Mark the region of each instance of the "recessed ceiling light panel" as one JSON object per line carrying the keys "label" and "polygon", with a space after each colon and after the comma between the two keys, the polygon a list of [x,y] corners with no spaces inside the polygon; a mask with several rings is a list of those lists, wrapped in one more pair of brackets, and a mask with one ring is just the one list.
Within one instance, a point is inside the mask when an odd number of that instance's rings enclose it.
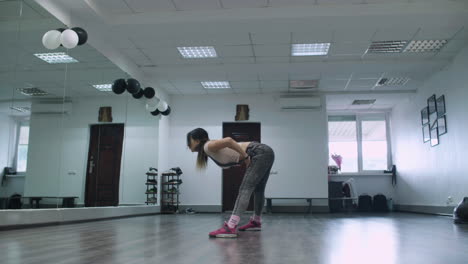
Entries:
{"label": "recessed ceiling light panel", "polygon": [[215,50],[213,46],[204,46],[200,47],[177,47],[177,48],[181,55],[185,58],[216,58],[217,56],[216,50]]}
{"label": "recessed ceiling light panel", "polygon": [[291,56],[316,56],[327,55],[330,47],[330,43],[316,43],[312,44],[292,44],[291,52]]}
{"label": "recessed ceiling light panel", "polygon": [[35,56],[44,61],[45,61],[50,64],[69,63],[78,63],[78,60],[68,55],[64,52],[59,52],[55,53],[40,53],[34,54]]}

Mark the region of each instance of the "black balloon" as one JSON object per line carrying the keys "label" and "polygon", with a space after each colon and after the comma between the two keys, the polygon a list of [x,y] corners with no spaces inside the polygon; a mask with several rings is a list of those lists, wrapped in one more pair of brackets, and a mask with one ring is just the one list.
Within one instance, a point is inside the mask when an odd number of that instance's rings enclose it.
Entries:
{"label": "black balloon", "polygon": [[81,45],[85,44],[88,38],[88,36],[87,32],[83,29],[79,27],[70,28],[76,32],[79,38],[79,41],[77,45]]}
{"label": "black balloon", "polygon": [[128,79],[127,80],[127,91],[132,94],[138,93],[141,88],[140,83],[136,80],[132,78]]}
{"label": "black balloon", "polygon": [[64,30],[65,32],[65,28],[60,28],[56,29],[56,30],[62,33]]}
{"label": "black balloon", "polygon": [[156,109],[156,110],[150,113],[154,116],[160,115],[158,114],[162,113],[160,111]]}
{"label": "black balloon", "polygon": [[139,99],[143,97],[144,93],[143,89],[140,89],[138,92],[132,95],[135,99]]}
{"label": "black balloon", "polygon": [[165,116],[166,116],[170,114],[171,110],[170,106],[168,106],[167,110],[163,112],[160,113]]}
{"label": "black balloon", "polygon": [[120,94],[124,93],[127,87],[127,83],[126,83],[125,79],[119,79],[115,80],[113,85],[112,86],[112,91],[116,94]]}
{"label": "black balloon", "polygon": [[155,91],[152,87],[148,87],[144,89],[144,96],[149,99],[153,98],[155,95]]}

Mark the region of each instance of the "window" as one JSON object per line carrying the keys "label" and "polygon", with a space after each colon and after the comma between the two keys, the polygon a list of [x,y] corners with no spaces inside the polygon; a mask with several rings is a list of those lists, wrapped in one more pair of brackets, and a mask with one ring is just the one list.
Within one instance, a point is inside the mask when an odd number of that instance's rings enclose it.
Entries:
{"label": "window", "polygon": [[390,161],[390,150],[388,144],[388,125],[386,114],[364,114],[360,115],[329,116],[328,121],[329,147],[329,165],[337,165],[331,156],[334,154],[342,156],[341,173],[358,173],[376,171],[380,171],[388,169]]}
{"label": "window", "polygon": [[17,155],[16,163],[17,171],[20,172],[24,172],[26,171],[27,163],[27,158],[29,139],[29,126],[25,126],[24,125],[20,126],[18,142]]}

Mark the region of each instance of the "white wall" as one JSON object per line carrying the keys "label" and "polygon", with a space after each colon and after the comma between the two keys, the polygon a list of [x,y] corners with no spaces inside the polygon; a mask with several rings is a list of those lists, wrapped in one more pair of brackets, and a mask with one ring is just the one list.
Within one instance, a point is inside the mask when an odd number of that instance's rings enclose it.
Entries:
{"label": "white wall", "polygon": [[95,99],[91,98],[84,98],[73,102],[72,113],[65,115],[56,114],[54,115],[34,114],[34,104],[32,108],[29,153],[25,189],[25,196],[33,195],[48,196],[57,194],[61,196],[80,196],[78,203],[84,203],[86,172],[86,166],[89,144],[89,136],[90,124],[98,124],[98,113],[101,106],[112,106],[113,123],[125,123],[125,133],[122,157],[120,185],[120,204],[140,204],[146,201],[145,189],[146,173],[149,167],[157,167],[158,157],[158,127],[159,117],[154,117],[145,111],[144,100],[135,100],[129,94],[118,96],[112,95]]}
{"label": "white wall", "polygon": [[[468,131],[468,46],[458,54],[450,65],[427,80],[410,102],[403,102],[394,109],[392,116],[393,158],[398,170],[397,204],[409,205],[445,206],[448,196],[454,197],[454,203],[458,203],[464,196],[468,196],[468,182],[466,154],[468,147],[467,135]],[[440,137],[440,145],[432,148],[429,143],[422,143],[422,137],[420,111],[426,104],[426,99],[434,93],[437,97],[445,94],[448,133]]]}
{"label": "white wall", "polygon": [[266,196],[289,197],[312,197],[323,198],[328,197],[327,172],[327,125],[325,106],[325,102],[322,97],[323,106],[321,111],[298,112],[283,112],[279,110],[278,95],[253,95],[216,95],[194,96],[172,96],[172,109],[170,131],[170,149],[167,154],[170,158],[171,166],[178,166],[185,172],[182,176],[184,182],[181,186],[181,203],[188,205],[222,205],[222,170],[210,161],[206,171],[197,171],[195,167],[196,153],[190,152],[186,145],[186,134],[191,130],[198,127],[206,129],[211,139],[218,139],[222,137],[222,122],[234,122],[237,104],[248,104],[250,109],[250,122],[261,122],[261,140],[273,148],[276,155],[276,160],[271,171],[279,173],[271,175],[266,189]]}

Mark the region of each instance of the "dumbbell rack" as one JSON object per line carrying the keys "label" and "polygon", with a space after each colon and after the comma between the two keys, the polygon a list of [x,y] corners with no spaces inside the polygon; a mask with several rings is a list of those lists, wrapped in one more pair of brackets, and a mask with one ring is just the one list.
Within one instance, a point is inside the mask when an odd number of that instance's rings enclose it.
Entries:
{"label": "dumbbell rack", "polygon": [[180,183],[176,182],[169,182],[172,181],[179,181],[181,176],[173,172],[165,172],[161,174],[161,213],[174,214],[179,212],[179,187]]}
{"label": "dumbbell rack", "polygon": [[150,204],[154,205],[157,204],[157,197],[158,191],[157,193],[158,179],[158,173],[156,172],[148,172],[146,173],[147,177],[146,186],[146,190],[145,194],[147,195],[147,198],[145,203],[149,205]]}

